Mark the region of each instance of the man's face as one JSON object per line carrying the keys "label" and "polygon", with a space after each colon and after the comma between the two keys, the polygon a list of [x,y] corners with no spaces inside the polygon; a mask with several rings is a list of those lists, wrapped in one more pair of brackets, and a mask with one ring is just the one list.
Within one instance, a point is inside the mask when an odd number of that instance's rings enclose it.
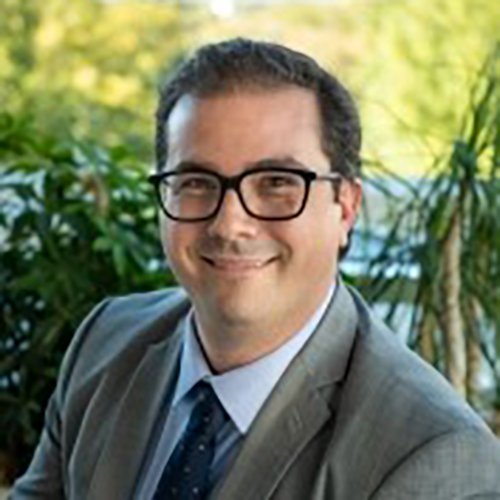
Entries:
{"label": "man's face", "polygon": [[[247,214],[234,191],[227,191],[222,206],[216,217],[209,221],[190,223],[172,221],[162,215],[162,241],[170,264],[179,281],[189,292],[201,322],[233,326],[237,330],[261,330],[265,335],[281,328],[297,331],[321,303],[334,279],[339,247],[347,242],[347,234],[354,221],[359,202],[359,185],[343,181],[339,203],[335,202],[332,184],[327,181],[312,182],[307,205],[300,217],[285,221],[261,221]],[[173,110],[168,123],[169,155],[165,170],[176,170],[182,162],[194,163],[226,176],[236,175],[267,159],[287,165],[293,163],[321,174],[330,172],[329,162],[321,147],[319,113],[314,93],[297,87],[286,87],[276,90],[249,91],[204,98],[183,95]]]}

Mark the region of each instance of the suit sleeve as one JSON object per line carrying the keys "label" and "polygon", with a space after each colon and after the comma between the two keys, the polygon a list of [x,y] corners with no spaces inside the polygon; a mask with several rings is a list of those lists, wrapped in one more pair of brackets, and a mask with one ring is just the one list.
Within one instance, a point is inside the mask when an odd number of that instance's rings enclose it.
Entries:
{"label": "suit sleeve", "polygon": [[436,438],[420,447],[392,470],[370,498],[372,500],[500,500],[500,442],[488,432],[480,428],[451,432]]}
{"label": "suit sleeve", "polygon": [[50,399],[45,412],[45,421],[39,442],[30,465],[24,475],[17,479],[9,496],[9,500],[33,500],[38,499],[57,500],[66,498],[66,471],[63,447],[64,406],[66,390],[74,366],[81,348],[95,321],[110,302],[107,300],[98,305],[85,320],[76,333],[66,353],[61,366],[56,388]]}

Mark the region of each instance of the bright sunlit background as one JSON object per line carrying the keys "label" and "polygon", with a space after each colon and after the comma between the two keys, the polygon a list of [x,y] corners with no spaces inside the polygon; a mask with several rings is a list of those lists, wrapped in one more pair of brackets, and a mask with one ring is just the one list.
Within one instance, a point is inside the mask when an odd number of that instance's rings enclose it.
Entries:
{"label": "bright sunlit background", "polygon": [[43,129],[69,133],[79,138],[95,137],[108,144],[126,143],[134,146],[141,157],[151,158],[152,126],[157,84],[172,64],[195,47],[205,42],[235,36],[247,36],[282,42],[312,55],[340,77],[355,93],[362,111],[365,130],[365,156],[382,160],[390,168],[405,174],[419,173],[430,167],[433,157],[446,148],[461,126],[460,119],[469,104],[470,84],[488,52],[492,51],[500,32],[500,3],[483,0],[329,0],[308,2],[260,0],[97,1],[87,0],[3,0],[0,9],[0,99],[5,110],[33,115]]}

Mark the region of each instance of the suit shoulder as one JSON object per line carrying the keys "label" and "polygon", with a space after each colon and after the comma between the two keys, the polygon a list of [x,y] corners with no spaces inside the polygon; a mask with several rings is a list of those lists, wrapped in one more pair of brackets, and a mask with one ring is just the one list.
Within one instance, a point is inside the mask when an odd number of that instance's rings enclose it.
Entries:
{"label": "suit shoulder", "polygon": [[103,371],[126,350],[135,349],[144,349],[149,345],[163,341],[175,332],[179,324],[186,316],[191,306],[186,294],[180,287],[151,292],[134,294],[106,299],[89,314],[77,331],[65,356],[61,370],[63,384],[70,379],[84,381]]}
{"label": "suit shoulder", "polygon": [[101,326],[109,325],[115,328],[126,324],[130,325],[137,330],[143,330],[150,323],[155,321],[159,318],[177,318],[185,314],[191,305],[186,293],[182,288],[170,288],[162,290],[142,293],[138,293],[106,299],[108,304],[104,313],[100,317]]}
{"label": "suit shoulder", "polygon": [[[474,460],[479,462],[493,455],[499,460],[499,449],[494,436],[482,420],[453,389],[440,373],[414,353],[374,315],[359,296],[354,293],[358,317],[358,329],[342,388],[329,460],[333,471],[342,470],[339,481],[347,488],[355,483],[357,491],[372,491],[400,465],[417,456],[441,456],[441,450],[453,448],[465,461],[469,452],[474,449]],[[357,464],[351,471],[346,473],[342,463]],[[421,461],[415,461],[417,470]]]}
{"label": "suit shoulder", "polygon": [[495,439],[487,439],[486,435],[473,428],[450,432],[425,443],[394,466],[380,484],[373,496],[374,499],[416,499],[468,498],[500,499],[500,443]]}
{"label": "suit shoulder", "polygon": [[[155,323],[159,321],[163,323],[175,323],[186,314],[190,307],[190,302],[182,288],[171,288],[150,292],[133,294],[105,299],[102,304],[90,313],[77,333],[81,336],[92,337],[99,337],[101,341],[108,343],[117,342],[118,345],[132,340],[140,335],[151,336],[158,330],[154,328]],[[164,329],[162,335],[168,334]]]}
{"label": "suit shoulder", "polygon": [[405,345],[403,341],[372,313],[370,309],[357,297],[357,304],[359,319],[359,330],[353,350],[350,377],[352,381],[353,396],[367,398],[374,396],[379,403],[375,403],[393,411],[383,413],[388,420],[426,418],[425,432],[432,432],[435,425],[435,432],[445,432],[461,426],[484,426],[483,422],[464,400],[456,392],[449,383],[438,371]]}

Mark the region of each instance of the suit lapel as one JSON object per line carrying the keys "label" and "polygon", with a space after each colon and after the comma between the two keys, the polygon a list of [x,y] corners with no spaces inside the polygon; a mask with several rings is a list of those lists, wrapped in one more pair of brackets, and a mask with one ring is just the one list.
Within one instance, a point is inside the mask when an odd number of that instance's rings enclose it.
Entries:
{"label": "suit lapel", "polygon": [[[289,387],[293,381],[298,382],[301,377],[308,378],[303,368],[296,367],[293,377],[287,378],[287,384],[272,395],[272,403],[265,407],[243,442],[241,451],[225,482],[219,492],[215,492],[214,496],[217,500],[244,499],[266,499],[274,489],[286,470],[301,450],[313,437],[330,416],[330,411],[322,398],[309,387],[309,383],[301,384],[305,387]],[[298,397],[294,392],[299,390]]]}
{"label": "suit lapel", "polygon": [[[177,376],[184,322],[181,322],[172,336],[158,344],[152,344],[147,347],[142,359],[136,361],[136,366],[132,360],[125,364],[129,367],[138,366],[125,394],[118,402],[119,406],[115,418],[116,425],[111,426],[112,432],[104,446],[98,461],[87,498],[94,500],[106,500],[114,498],[126,499],[130,497],[135,488],[141,465],[147,453],[156,420],[165,402],[165,398],[171,397]],[[122,367],[121,376],[127,376]],[[137,352],[137,348],[130,350]]]}
{"label": "suit lapel", "polygon": [[219,500],[260,500],[269,499],[290,466],[327,421],[333,418],[335,410],[332,405],[336,399],[335,394],[346,373],[356,331],[357,317],[353,300],[344,285],[340,283],[330,306],[317,330],[303,349],[289,367],[265,404],[244,440],[239,454],[230,470],[226,479],[213,493],[211,498]]}

